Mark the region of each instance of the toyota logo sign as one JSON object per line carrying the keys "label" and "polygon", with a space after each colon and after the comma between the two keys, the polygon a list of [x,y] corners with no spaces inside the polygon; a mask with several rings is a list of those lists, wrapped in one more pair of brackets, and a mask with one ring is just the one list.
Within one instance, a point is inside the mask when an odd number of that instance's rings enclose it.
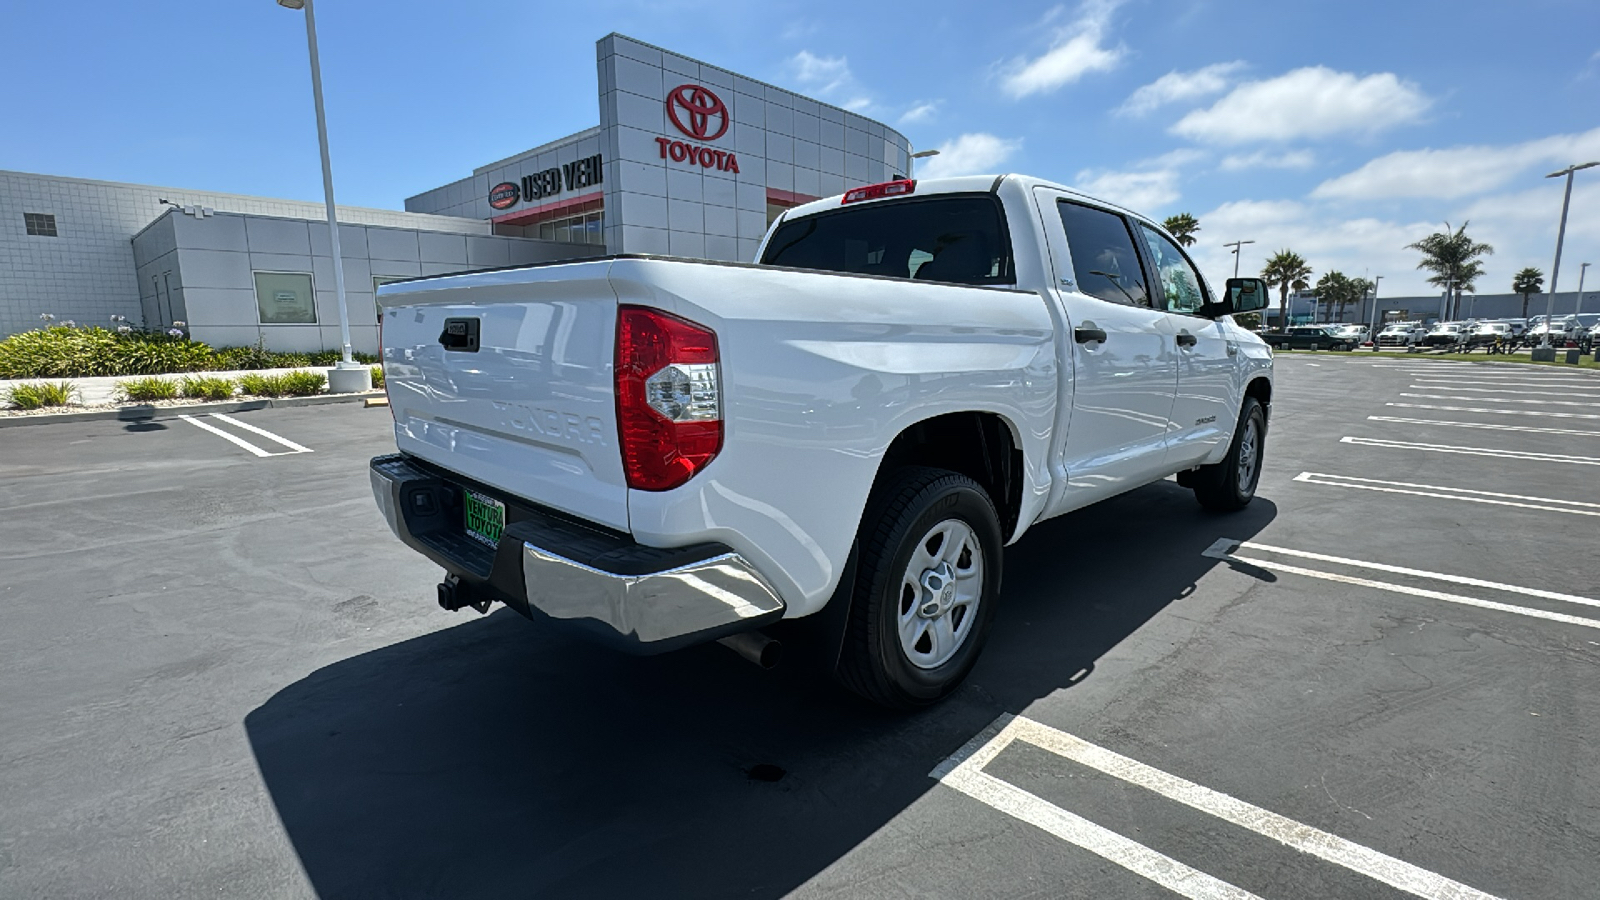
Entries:
{"label": "toyota logo sign", "polygon": [[489,205],[496,210],[504,210],[517,203],[520,198],[520,189],[517,184],[510,182],[504,182],[494,186],[489,193]]}
{"label": "toyota logo sign", "polygon": [[[723,101],[713,92],[702,86],[691,84],[684,84],[671,91],[666,99],[666,111],[673,124],[683,133],[698,140],[713,141],[725,134],[729,125],[729,112]],[[713,132],[711,126],[712,117],[720,117],[720,121]]]}

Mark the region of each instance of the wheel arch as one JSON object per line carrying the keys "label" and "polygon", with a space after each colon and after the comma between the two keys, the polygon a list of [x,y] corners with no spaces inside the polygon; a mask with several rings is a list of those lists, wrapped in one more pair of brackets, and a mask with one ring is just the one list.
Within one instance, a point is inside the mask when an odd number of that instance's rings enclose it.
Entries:
{"label": "wheel arch", "polygon": [[894,470],[914,465],[945,469],[966,475],[982,486],[995,507],[1005,541],[1009,542],[1017,531],[1022,505],[1023,486],[1026,480],[1022,443],[1015,424],[1005,416],[991,411],[969,410],[932,416],[908,425],[897,434],[882,457],[874,482],[874,490]]}

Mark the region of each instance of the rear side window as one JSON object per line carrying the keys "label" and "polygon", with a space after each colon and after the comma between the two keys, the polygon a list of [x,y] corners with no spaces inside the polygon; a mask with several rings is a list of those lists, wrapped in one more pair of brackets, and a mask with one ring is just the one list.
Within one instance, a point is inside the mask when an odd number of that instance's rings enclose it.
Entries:
{"label": "rear side window", "polygon": [[1125,219],[1111,212],[1062,200],[1058,204],[1072,259],[1075,280],[1079,291],[1105,301],[1148,308],[1152,306],[1144,281],[1143,272],[1132,234]]}
{"label": "rear side window", "polygon": [[761,262],[770,265],[921,280],[979,285],[1015,284],[1011,250],[998,200],[989,194],[977,195],[951,195],[868,204],[810,216],[781,224],[770,240]]}

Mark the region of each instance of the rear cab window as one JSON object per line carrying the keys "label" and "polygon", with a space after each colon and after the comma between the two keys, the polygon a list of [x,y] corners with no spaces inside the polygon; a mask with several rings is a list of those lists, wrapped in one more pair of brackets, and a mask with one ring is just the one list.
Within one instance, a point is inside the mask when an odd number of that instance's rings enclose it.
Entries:
{"label": "rear cab window", "polygon": [[949,194],[899,200],[868,202],[781,223],[768,241],[760,263],[767,265],[970,285],[1015,285],[1015,274],[1011,246],[1000,203],[992,194]]}

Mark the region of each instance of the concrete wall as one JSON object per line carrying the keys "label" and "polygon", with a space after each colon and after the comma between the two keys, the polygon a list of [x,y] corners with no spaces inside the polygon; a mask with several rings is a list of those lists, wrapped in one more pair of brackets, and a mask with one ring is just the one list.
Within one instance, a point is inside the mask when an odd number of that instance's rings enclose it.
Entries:
{"label": "concrete wall", "polygon": [[[604,200],[608,252],[642,252],[725,260],[751,260],[768,224],[767,205],[771,196],[798,195],[803,199],[838,194],[848,185],[875,183],[909,171],[909,141],[883,124],[773,86],[612,33],[597,43],[601,123],[601,151],[605,157]],[[679,129],[667,115],[667,94],[683,84],[698,84],[714,92],[728,109],[727,130],[715,139],[697,139]],[[739,173],[661,157],[660,137],[736,154]],[[713,118],[711,132],[721,123]]]}
{"label": "concrete wall", "polygon": [[[0,337],[38,326],[42,312],[83,324],[107,324],[111,315],[124,315],[137,324],[144,314],[140,297],[150,292],[148,279],[140,279],[130,239],[170,208],[158,203],[162,197],[182,205],[209,206],[219,211],[317,219],[326,216],[322,203],[272,199],[224,193],[0,171]],[[340,206],[339,220],[355,224],[428,229],[463,234],[488,235],[493,230],[488,222],[439,216],[423,219],[403,212]],[[24,212],[54,214],[59,237],[27,236]]]}
{"label": "concrete wall", "polygon": [[[341,342],[332,257],[326,223],[300,219],[224,214],[200,217],[173,210],[133,238],[139,281],[162,288],[148,287],[146,308],[155,312],[164,327],[174,318],[187,322],[192,337],[218,347],[253,345],[259,340],[271,350],[308,351],[339,348]],[[413,277],[597,255],[601,248],[481,234],[467,234],[340,223],[340,241],[353,348],[360,352],[377,352],[377,323],[373,276]],[[253,273],[260,271],[310,273],[315,294],[316,324],[261,324]],[[165,293],[168,283],[173,287],[170,301]]]}
{"label": "concrete wall", "polygon": [[491,186],[504,182],[520,184],[523,177],[600,153],[600,128],[592,128],[476,169],[473,175],[406,199],[405,210],[487,220],[504,215],[547,209],[570,201],[573,195],[599,194],[598,188],[582,189],[531,201],[523,200],[507,210],[496,210],[489,206],[488,195]]}

